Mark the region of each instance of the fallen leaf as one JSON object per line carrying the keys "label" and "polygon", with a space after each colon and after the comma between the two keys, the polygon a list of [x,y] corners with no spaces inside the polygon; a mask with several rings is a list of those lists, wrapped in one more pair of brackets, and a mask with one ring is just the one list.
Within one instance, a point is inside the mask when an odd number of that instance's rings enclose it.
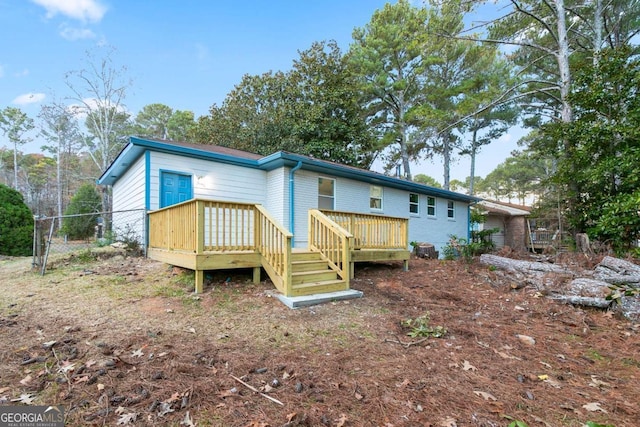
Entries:
{"label": "fallen leaf", "polygon": [[525,335],[520,334],[516,334],[516,336],[519,340],[525,344],[530,346],[534,346],[536,343],[535,339],[532,337]]}
{"label": "fallen leaf", "polygon": [[191,327],[186,330],[189,332],[195,334],[196,332],[195,328]]}
{"label": "fallen leaf", "polygon": [[357,392],[355,394],[355,398],[358,400],[362,400],[364,396]]}
{"label": "fallen leaf", "polygon": [[174,409],[171,408],[171,404],[165,402],[161,402],[159,406],[159,411],[158,415],[161,417],[169,413],[174,412]]}
{"label": "fallen leaf", "polygon": [[491,394],[486,392],[474,390],[474,393],[480,397],[484,398],[486,400],[490,400],[497,401],[497,398]]}
{"label": "fallen leaf", "polygon": [[463,370],[467,371],[471,370],[472,371],[476,371],[477,369],[476,367],[472,365],[466,360],[464,360],[463,363]]}
{"label": "fallen leaf", "polygon": [[25,393],[24,393],[19,396],[19,398],[13,399],[10,401],[15,402],[19,402],[28,405],[32,404],[35,399],[36,396],[31,394]]}
{"label": "fallen leaf", "polygon": [[347,421],[347,418],[345,414],[341,414],[338,420],[337,421],[336,427],[344,427]]}
{"label": "fallen leaf", "polygon": [[132,352],[132,357],[142,357],[144,354],[142,350],[143,349],[139,349]]}
{"label": "fallen leaf", "polygon": [[548,378],[544,380],[544,382],[550,385],[555,388],[561,388],[561,384],[558,382],[550,378]]}
{"label": "fallen leaf", "polygon": [[447,418],[441,421],[438,425],[438,426],[443,427],[457,427],[457,422],[455,418],[451,417],[447,417]]}
{"label": "fallen leaf", "polygon": [[589,384],[589,386],[598,388],[601,387],[608,387],[611,385],[608,383],[600,380],[594,375],[591,376],[592,381]]}
{"label": "fallen leaf", "polygon": [[410,380],[406,379],[401,383],[400,384],[396,384],[396,387],[399,388],[405,387],[409,385],[411,383]]}
{"label": "fallen leaf", "polygon": [[552,426],[541,418],[532,414],[530,414],[531,418],[535,420],[537,422],[543,424],[547,427],[552,427]]}
{"label": "fallen leaf", "polygon": [[544,374],[540,375],[538,375],[538,379],[542,380],[543,381],[547,380],[548,379],[548,375]]}
{"label": "fallen leaf", "polygon": [[606,410],[600,407],[600,403],[598,402],[592,402],[581,406],[585,409],[589,411],[594,412],[599,411],[604,413],[608,413]]}
{"label": "fallen leaf", "polygon": [[5,393],[5,392],[10,390],[10,387],[2,387],[4,388],[0,388],[0,394]]}
{"label": "fallen leaf", "polygon": [[19,381],[20,383],[21,384],[26,386],[27,385],[32,381],[32,377],[31,375],[27,375],[26,377]]}
{"label": "fallen leaf", "polygon": [[117,425],[122,425],[131,424],[135,423],[138,414],[136,413],[126,413],[128,414],[123,414],[118,418]]}
{"label": "fallen leaf", "polygon": [[552,366],[550,364],[543,361],[540,361],[538,362],[549,369],[552,369]]}
{"label": "fallen leaf", "polygon": [[195,427],[195,425],[191,419],[189,411],[187,411],[184,418],[183,419],[180,423],[180,425],[183,425],[189,427]]}
{"label": "fallen leaf", "polygon": [[67,373],[75,369],[75,364],[67,361],[64,361],[61,367],[59,368],[58,372],[61,373]]}

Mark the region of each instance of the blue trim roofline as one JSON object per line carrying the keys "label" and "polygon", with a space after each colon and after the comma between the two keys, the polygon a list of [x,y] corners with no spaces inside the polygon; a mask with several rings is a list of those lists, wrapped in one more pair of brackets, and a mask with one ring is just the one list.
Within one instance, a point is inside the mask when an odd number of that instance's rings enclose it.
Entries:
{"label": "blue trim roofline", "polygon": [[98,180],[97,183],[101,185],[111,185],[125,173],[129,166],[147,150],[162,152],[215,161],[268,171],[281,167],[288,167],[292,168],[301,163],[302,169],[325,173],[340,177],[348,178],[388,187],[470,203],[479,202],[481,198],[462,194],[388,176],[375,172],[343,165],[306,156],[280,151],[256,160],[244,158],[227,154],[219,153],[173,144],[168,142],[148,140],[137,137],[130,137],[130,141]]}

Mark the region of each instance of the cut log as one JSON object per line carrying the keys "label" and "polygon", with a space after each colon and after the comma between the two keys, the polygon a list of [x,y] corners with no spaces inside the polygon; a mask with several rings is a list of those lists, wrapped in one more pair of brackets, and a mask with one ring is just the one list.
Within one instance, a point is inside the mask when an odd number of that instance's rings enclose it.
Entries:
{"label": "cut log", "polygon": [[497,268],[513,272],[520,272],[529,274],[540,275],[547,273],[556,273],[574,275],[571,271],[556,264],[518,260],[498,256],[489,254],[482,254],[480,257],[480,262],[487,265],[491,265]]}
{"label": "cut log", "polygon": [[624,284],[633,287],[640,287],[640,266],[624,260],[617,258],[606,256],[602,260],[595,268],[595,277],[600,280],[613,284]]}
{"label": "cut log", "polygon": [[569,283],[567,289],[567,294],[576,296],[589,297],[603,298],[611,292],[610,283],[604,281],[585,278],[576,278]]}
{"label": "cut log", "polygon": [[580,296],[560,295],[554,295],[549,297],[554,300],[568,304],[594,307],[601,308],[607,308],[611,305],[611,301],[606,300],[605,298],[589,297]]}

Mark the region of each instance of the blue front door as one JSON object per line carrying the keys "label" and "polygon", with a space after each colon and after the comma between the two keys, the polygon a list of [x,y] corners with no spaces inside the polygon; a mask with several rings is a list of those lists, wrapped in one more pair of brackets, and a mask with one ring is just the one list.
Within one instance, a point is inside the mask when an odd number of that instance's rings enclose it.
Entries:
{"label": "blue front door", "polygon": [[191,175],[187,175],[171,172],[161,171],[160,202],[160,208],[165,207],[185,201],[193,198],[192,187],[192,179]]}

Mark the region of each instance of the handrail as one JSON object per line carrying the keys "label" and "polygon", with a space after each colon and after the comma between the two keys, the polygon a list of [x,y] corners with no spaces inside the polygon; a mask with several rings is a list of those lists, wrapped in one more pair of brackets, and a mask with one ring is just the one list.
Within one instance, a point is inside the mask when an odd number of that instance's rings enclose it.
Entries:
{"label": "handrail", "polygon": [[256,247],[273,272],[278,276],[278,280],[272,280],[277,287],[286,295],[292,295],[291,250],[291,242],[293,235],[276,221],[262,205],[255,205],[256,218],[255,225]]}
{"label": "handrail", "polygon": [[330,267],[346,282],[347,289],[349,286],[351,263],[350,256],[350,249],[353,236],[350,232],[342,227],[317,209],[311,209],[308,214],[309,218],[308,244],[310,249],[321,253],[322,257],[328,261]]}
{"label": "handrail", "polygon": [[371,214],[335,211],[321,211],[336,223],[354,235],[353,249],[398,249],[405,250],[409,248],[408,226],[409,222],[408,218],[393,217]]}

